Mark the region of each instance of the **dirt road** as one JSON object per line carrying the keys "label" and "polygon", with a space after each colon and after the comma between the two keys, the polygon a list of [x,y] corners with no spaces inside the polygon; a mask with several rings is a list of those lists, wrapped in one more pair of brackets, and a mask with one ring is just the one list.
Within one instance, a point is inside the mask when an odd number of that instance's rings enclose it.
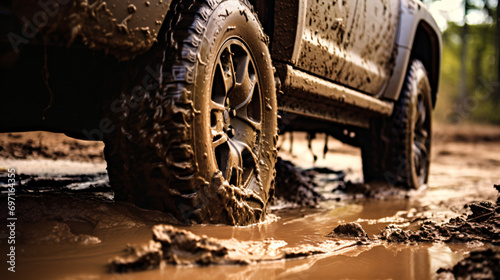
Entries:
{"label": "dirt road", "polygon": [[[444,276],[436,272],[441,268],[451,268],[473,250],[497,247],[487,242],[474,241],[465,243],[421,242],[393,243],[376,238],[390,223],[403,230],[417,230],[424,221],[445,222],[469,211],[464,205],[481,201],[496,201],[498,194],[492,185],[500,183],[500,128],[472,125],[452,128],[437,124],[435,128],[430,183],[427,188],[415,191],[378,191],[371,186],[362,186],[360,151],[330,139],[328,157],[322,158],[323,140],[313,141],[311,153],[304,135],[295,134],[292,152],[287,134],[281,138],[280,156],[301,168],[324,167],[341,172],[314,173],[318,190],[325,198],[316,208],[296,207],[285,201],[277,201],[268,220],[262,224],[246,227],[206,226],[175,227],[229,243],[251,252],[254,259],[246,265],[181,266],[165,265],[158,269],[124,274],[111,273],[108,262],[115,257],[122,255],[127,244],[147,244],[152,237],[152,226],[159,224],[175,223],[169,216],[158,212],[138,209],[131,205],[113,202],[107,179],[101,143],[74,140],[60,135],[44,133],[0,134],[0,186],[7,189],[9,169],[15,169],[16,179],[15,210],[15,273],[8,271],[9,238],[13,233],[3,225],[0,231],[1,279],[172,279],[291,279],[346,278],[367,279],[382,278],[405,279],[430,279]],[[358,222],[369,236],[363,241],[328,236],[339,224]],[[5,224],[10,216],[7,211],[8,195],[0,195],[0,223]],[[311,254],[287,254],[283,252],[300,251]],[[318,155],[318,161],[314,163],[312,154]]]}

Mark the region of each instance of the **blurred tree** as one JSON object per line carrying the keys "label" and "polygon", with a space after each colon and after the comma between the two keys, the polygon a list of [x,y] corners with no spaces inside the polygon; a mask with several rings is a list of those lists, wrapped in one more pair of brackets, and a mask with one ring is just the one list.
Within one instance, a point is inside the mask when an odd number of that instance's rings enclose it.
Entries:
{"label": "blurred tree", "polygon": [[497,103],[499,103],[500,101],[500,10],[497,0],[496,15],[496,46],[497,68],[496,93]]}
{"label": "blurred tree", "polygon": [[[444,119],[451,121],[460,121],[468,119],[500,123],[500,83],[500,9],[498,9],[498,0],[463,0],[459,1],[447,0],[424,0],[425,3],[434,7],[435,16],[447,19],[448,24],[443,26],[443,55],[441,96],[448,100],[445,107],[449,112],[451,107],[452,113],[445,113]],[[455,16],[462,11],[462,17]]]}
{"label": "blurred tree", "polygon": [[461,42],[462,42],[460,55],[461,63],[460,78],[461,76],[460,83],[460,87],[459,104],[463,104],[466,100],[468,95],[467,84],[467,52],[468,46],[467,39],[468,31],[469,27],[466,19],[469,13],[471,7],[468,0],[464,0],[464,21],[463,26],[460,33]]}
{"label": "blurred tree", "polygon": [[469,3],[469,9],[482,10],[486,12],[487,16],[486,20],[491,21],[496,26],[495,35],[496,65],[497,73],[495,87],[494,101],[499,105],[500,99],[500,84],[499,86],[500,80],[500,9],[498,9],[498,1],[485,0],[475,1],[471,0],[463,0],[469,2],[479,2],[476,4]]}

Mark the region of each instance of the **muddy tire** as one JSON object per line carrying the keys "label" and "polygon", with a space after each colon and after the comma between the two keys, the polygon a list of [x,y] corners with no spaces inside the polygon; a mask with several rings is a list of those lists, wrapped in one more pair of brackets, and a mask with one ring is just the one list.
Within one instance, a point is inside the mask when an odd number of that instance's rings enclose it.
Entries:
{"label": "muddy tire", "polygon": [[431,89],[426,70],[423,64],[417,60],[413,60],[408,69],[403,89],[398,100],[395,104],[392,116],[388,119],[374,121],[371,126],[370,136],[362,146],[362,154],[363,170],[365,182],[381,181],[390,185],[416,189],[427,183],[429,174],[431,143],[431,122],[432,112]]}
{"label": "muddy tire", "polygon": [[125,93],[111,103],[111,118],[118,128],[105,139],[105,152],[110,180],[115,192],[115,199],[132,202],[141,207],[159,210],[170,213],[183,223],[221,223],[233,225],[245,225],[261,221],[265,217],[267,204],[274,191],[277,133],[277,109],[274,73],[267,44],[268,39],[250,5],[245,0],[177,1],[173,6],[163,29],[163,36],[142,62],[148,61],[144,67],[137,67]]}

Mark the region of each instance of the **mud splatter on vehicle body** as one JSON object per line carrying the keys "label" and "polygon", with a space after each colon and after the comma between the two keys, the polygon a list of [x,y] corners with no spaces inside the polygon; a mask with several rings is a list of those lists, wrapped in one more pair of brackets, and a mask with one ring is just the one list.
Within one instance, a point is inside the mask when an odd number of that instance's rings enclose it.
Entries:
{"label": "mud splatter on vehicle body", "polygon": [[294,61],[294,65],[303,70],[370,94],[379,94],[393,70],[394,64],[393,51],[396,38],[399,18],[399,1],[353,1],[341,2],[307,1],[307,6],[302,24],[304,24],[302,34],[298,33],[301,41],[300,54]]}
{"label": "mud splatter on vehicle body", "polygon": [[74,44],[83,45],[93,50],[98,50],[112,55],[121,60],[127,60],[135,57],[151,48],[157,37],[163,21],[172,0],[157,0],[152,3],[148,1],[130,1],[126,6],[118,0],[97,0],[89,1],[85,0],[71,1],[67,0],[39,1],[23,0],[25,1],[15,1],[11,11],[18,17],[22,19],[22,26],[19,33],[9,33],[8,38],[10,42],[18,48],[24,43],[28,43],[28,39],[32,39],[39,32],[43,42],[70,47]]}

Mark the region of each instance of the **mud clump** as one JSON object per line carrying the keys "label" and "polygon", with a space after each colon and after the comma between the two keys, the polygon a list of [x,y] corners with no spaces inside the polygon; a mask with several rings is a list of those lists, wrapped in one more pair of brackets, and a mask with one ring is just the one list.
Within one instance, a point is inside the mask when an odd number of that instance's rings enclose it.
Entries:
{"label": "mud clump", "polygon": [[148,245],[130,246],[125,250],[125,256],[119,256],[110,261],[111,272],[125,272],[158,268],[162,262],[173,265],[199,265],[204,266],[214,264],[249,264],[252,258],[250,253],[246,255],[244,251],[236,249],[239,246],[231,246],[231,242],[240,243],[234,240],[220,240],[203,236],[196,235],[186,230],[182,230],[169,225],[158,225],[153,227],[153,238]]}
{"label": "mud clump", "polygon": [[[500,214],[499,199],[495,204],[491,202],[483,202],[473,203],[466,206],[472,213],[451,219],[447,222],[442,224],[438,224],[432,221],[424,221],[418,230],[414,231],[409,230],[405,231],[394,225],[387,226],[378,236],[381,239],[390,242],[404,243],[415,242],[450,242],[461,243],[477,241],[492,244],[497,246],[500,245]],[[499,191],[499,186],[494,187]]]}
{"label": "mud clump", "polygon": [[229,249],[225,246],[205,236],[198,236],[188,231],[180,230],[170,226],[155,226],[153,229],[153,236],[154,240],[160,243],[162,248],[165,261],[170,264],[181,265],[192,264],[207,265],[213,263],[219,263],[228,261],[227,258]]}
{"label": "mud clump", "polygon": [[127,256],[121,257],[117,257],[111,261],[111,265],[115,272],[125,272],[140,271],[152,269],[160,267],[161,261],[163,258],[163,253],[161,244],[157,242],[151,240],[149,244],[140,246],[131,246],[129,245],[125,251]]}
{"label": "mud clump", "polygon": [[450,232],[450,229],[446,225],[440,226],[435,223],[431,221],[425,221],[421,226],[419,230],[415,231],[407,231],[403,230],[392,224],[388,226],[379,234],[379,238],[386,241],[394,243],[426,242],[440,242],[438,241],[450,242],[453,236],[457,236],[460,234],[454,231],[454,230]]}
{"label": "mud clump", "polygon": [[306,206],[315,207],[324,197],[316,190],[318,186],[314,181],[315,173],[314,171],[303,171],[298,168],[289,161],[279,158],[276,164],[275,195],[276,199],[280,199],[300,206]]}
{"label": "mud clump", "polygon": [[342,224],[338,226],[329,234],[328,233],[328,237],[337,238],[356,238],[367,239],[368,237],[367,233],[363,229],[360,224],[356,223],[352,222],[354,223],[348,223]]}
{"label": "mud clump", "polygon": [[409,232],[403,230],[395,225],[392,224],[388,226],[379,234],[380,239],[395,243],[402,243],[406,242],[410,239],[410,235]]}
{"label": "mud clump", "polygon": [[500,249],[496,248],[494,249],[480,250],[471,252],[469,256],[450,269],[439,269],[438,272],[439,279],[500,279]]}

